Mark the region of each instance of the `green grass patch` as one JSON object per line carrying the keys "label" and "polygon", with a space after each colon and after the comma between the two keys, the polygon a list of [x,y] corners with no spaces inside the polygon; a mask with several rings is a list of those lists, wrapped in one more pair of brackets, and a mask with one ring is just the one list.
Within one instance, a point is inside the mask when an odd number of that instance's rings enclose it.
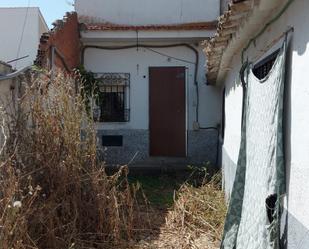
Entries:
{"label": "green grass patch", "polygon": [[163,175],[159,175],[157,176],[139,176],[129,177],[130,183],[139,183],[147,198],[151,205],[158,207],[165,208],[169,208],[173,205],[174,199],[174,192],[178,190],[184,181],[175,176]]}

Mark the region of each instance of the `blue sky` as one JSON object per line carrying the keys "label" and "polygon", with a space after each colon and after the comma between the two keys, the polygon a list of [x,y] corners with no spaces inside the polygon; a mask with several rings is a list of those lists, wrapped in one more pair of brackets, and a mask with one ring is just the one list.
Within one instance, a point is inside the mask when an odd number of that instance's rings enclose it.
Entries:
{"label": "blue sky", "polygon": [[[65,12],[74,10],[74,7],[72,6],[73,0],[30,0],[30,7],[39,7],[45,19],[48,26],[52,28],[51,24],[57,19],[62,19],[62,18],[65,13]],[[0,7],[27,7],[28,5],[29,0],[0,0]]]}

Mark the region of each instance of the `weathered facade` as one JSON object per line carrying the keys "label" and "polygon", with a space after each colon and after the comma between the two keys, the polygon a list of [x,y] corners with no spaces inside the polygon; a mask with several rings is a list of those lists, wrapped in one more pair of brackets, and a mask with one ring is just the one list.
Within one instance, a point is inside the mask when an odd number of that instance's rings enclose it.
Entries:
{"label": "weathered facade", "polygon": [[[20,92],[22,81],[18,74],[14,73],[14,71],[10,65],[4,62],[0,61],[0,114],[1,118],[0,123],[3,124],[2,118],[4,119],[10,118],[10,115],[15,115],[18,111],[18,99],[20,96]],[[0,151],[5,143],[6,127],[0,127]]]}
{"label": "weathered facade", "polygon": [[[177,0],[169,1],[144,1],[142,6],[137,0],[125,1],[88,1],[76,0],[75,5],[81,26],[82,56],[82,63],[86,69],[95,73],[97,78],[102,81],[101,94],[111,102],[107,103],[103,101],[97,108],[98,119],[97,126],[101,148],[105,160],[110,163],[117,164],[149,162],[159,157],[163,162],[174,158],[177,162],[181,161],[185,165],[190,163],[203,164],[209,161],[213,164],[217,164],[218,140],[218,127],[221,118],[220,111],[220,91],[215,87],[207,85],[205,66],[206,58],[203,52],[202,42],[213,35],[219,13],[219,1],[202,1],[198,0],[187,2]],[[121,115],[111,116],[115,113],[113,101],[117,102]],[[112,87],[110,79],[116,83]]]}
{"label": "weathered facade", "polygon": [[243,63],[247,60],[252,61],[257,64],[265,59],[280,47],[287,34],[288,44],[286,63],[286,75],[284,107],[284,126],[287,194],[284,199],[285,211],[281,226],[283,242],[287,248],[309,248],[309,219],[307,208],[309,204],[308,183],[309,172],[307,166],[309,162],[308,156],[309,140],[306,128],[309,107],[308,96],[309,89],[306,81],[308,77],[306,67],[309,61],[308,43],[309,39],[306,30],[309,23],[307,12],[309,5],[308,1],[303,0],[285,1],[253,1],[247,0],[240,3],[232,3],[229,8],[219,19],[219,26],[216,36],[207,45],[206,52],[209,57],[208,66],[208,75],[210,83],[221,87],[224,97],[224,122],[225,126],[222,159],[224,187],[228,199],[232,191],[239,153],[241,137],[241,128],[243,97],[243,90],[239,82],[239,73]]}
{"label": "weathered facade", "polygon": [[54,27],[51,31],[43,33],[41,37],[36,60],[35,64],[46,69],[50,70],[56,67],[65,71],[70,72],[76,68],[80,65],[80,50],[79,27],[77,15],[76,13],[67,13],[62,20],[58,20],[54,22]]}

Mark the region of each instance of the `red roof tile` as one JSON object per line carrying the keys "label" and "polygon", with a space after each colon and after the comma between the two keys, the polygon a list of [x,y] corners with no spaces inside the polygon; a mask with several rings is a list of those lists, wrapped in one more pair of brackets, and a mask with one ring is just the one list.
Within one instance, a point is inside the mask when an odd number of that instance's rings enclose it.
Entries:
{"label": "red roof tile", "polygon": [[106,23],[82,24],[81,28],[82,30],[97,31],[155,31],[174,30],[178,31],[183,30],[181,31],[198,30],[212,30],[216,29],[217,25],[217,21],[213,21],[209,22],[190,23],[180,24],[158,25],[142,25],[138,26],[126,25],[114,24],[110,23]]}

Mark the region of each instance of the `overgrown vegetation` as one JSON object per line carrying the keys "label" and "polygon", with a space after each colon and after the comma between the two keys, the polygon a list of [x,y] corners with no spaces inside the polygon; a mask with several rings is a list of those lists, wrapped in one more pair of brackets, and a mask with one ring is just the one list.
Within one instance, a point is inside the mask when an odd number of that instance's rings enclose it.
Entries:
{"label": "overgrown vegetation", "polygon": [[23,84],[24,92],[18,103],[19,108],[16,115],[1,115],[6,145],[1,156],[0,177],[0,249],[51,248],[57,249],[68,248],[108,248],[112,246],[118,247],[125,241],[133,240],[136,233],[135,227],[141,229],[147,223],[142,221],[136,210],[138,210],[135,195],[138,188],[128,184],[127,178],[127,168],[123,168],[114,175],[109,176],[105,173],[104,164],[97,160],[96,151],[96,135],[92,119],[88,117],[81,89],[75,85],[78,80],[67,77],[61,73],[54,75],[52,79],[46,74],[39,73],[33,75]]}
{"label": "overgrown vegetation", "polygon": [[[93,105],[94,104],[98,105],[100,101],[100,97],[99,90],[98,81],[96,78],[94,73],[90,71],[87,71],[82,65],[77,71],[79,75],[80,78],[82,79],[81,84],[82,82],[81,94],[83,97],[85,103],[86,109],[86,110],[89,114],[92,109]],[[96,103],[91,103],[91,101],[93,101]]]}
{"label": "overgrown vegetation", "polygon": [[[210,176],[206,174],[201,184],[195,184],[196,175],[181,185],[180,189],[175,192],[174,200],[174,204],[167,213],[165,225],[162,226],[158,235],[148,238],[137,246],[138,249],[144,248],[161,249],[214,249],[219,248],[226,212],[226,206],[224,200],[224,194],[221,190],[221,174],[217,173],[216,175]],[[200,175],[201,171],[197,173]]]}
{"label": "overgrown vegetation", "polygon": [[187,234],[189,240],[188,245],[189,247],[193,242],[197,245],[200,241],[206,238],[210,242],[211,242],[209,246],[217,244],[220,240],[222,235],[225,216],[226,214],[226,208],[224,200],[224,194],[221,188],[221,174],[217,173],[209,180],[205,180],[201,186],[197,187],[187,184],[183,185],[177,194],[173,210],[170,213],[167,219],[167,227],[171,229],[179,232],[179,234]]}
{"label": "overgrown vegetation", "polygon": [[176,175],[161,174],[152,176],[148,175],[129,177],[129,181],[134,184],[138,184],[140,185],[150,204],[154,208],[172,208],[174,201],[174,192],[179,189],[182,184],[184,179],[176,176]]}
{"label": "overgrown vegetation", "polygon": [[[224,197],[221,188],[219,173],[213,177],[206,176],[200,181],[201,171],[191,182],[182,177],[166,176],[139,177],[128,180],[128,169],[123,167],[113,175],[107,175],[103,163],[98,160],[96,134],[92,117],[90,117],[84,97],[85,89],[78,87],[83,85],[78,74],[75,78],[68,77],[60,73],[51,77],[42,71],[30,74],[24,81],[17,105],[12,105],[9,111],[1,109],[0,132],[4,142],[0,147],[0,249],[64,249],[125,248],[173,248],[177,249],[196,248],[215,248],[221,236],[225,212]],[[150,208],[144,194],[149,197]],[[140,191],[140,185],[144,190]]]}

